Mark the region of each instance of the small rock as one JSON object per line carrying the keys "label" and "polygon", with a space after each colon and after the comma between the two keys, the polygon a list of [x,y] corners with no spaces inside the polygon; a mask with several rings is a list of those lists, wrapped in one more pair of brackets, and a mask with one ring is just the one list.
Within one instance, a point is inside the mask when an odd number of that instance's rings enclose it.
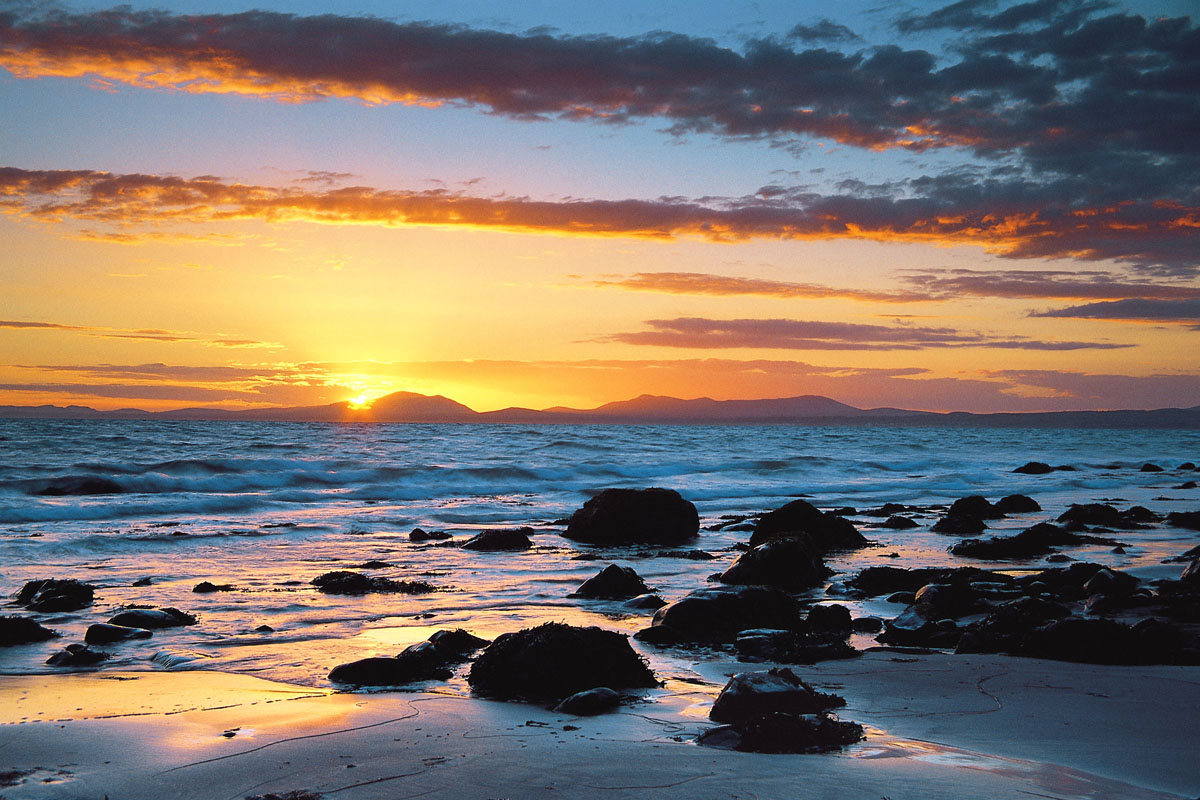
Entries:
{"label": "small rock", "polygon": [[1149,462],[1142,465],[1139,471],[1146,473],[1151,473],[1162,472],[1164,469],[1160,466]]}
{"label": "small rock", "polygon": [[13,615],[0,616],[0,646],[11,646],[43,641],[60,636],[57,632],[44,627],[31,618]]}
{"label": "small rock", "polygon": [[862,740],[864,736],[862,727],[855,723],[838,721],[826,715],[802,715],[779,712],[772,712],[733,724],[719,726],[700,735],[697,739],[698,744],[733,749],[744,752],[771,753],[812,753],[833,751]]}
{"label": "small rock", "polygon": [[909,529],[918,527],[918,523],[911,519],[903,516],[894,515],[887,518],[884,522],[879,524],[879,527],[891,529]]}
{"label": "small rock", "polygon": [[37,612],[58,612],[78,610],[93,604],[95,586],[72,579],[41,579],[27,582],[17,594],[16,603]]}
{"label": "small rock", "polygon": [[599,573],[583,582],[570,596],[588,598],[627,599],[648,593],[649,589],[642,578],[630,567],[622,567],[611,563]]}
{"label": "small rock", "polygon": [[837,695],[818,692],[795,675],[789,668],[779,668],[767,671],[738,673],[731,677],[713,704],[709,718],[717,722],[740,722],[768,712],[777,711],[801,714],[815,714],[845,705],[845,700]]}
{"label": "small rock", "polygon": [[446,540],[451,538],[451,534],[443,531],[426,531],[420,528],[415,528],[409,535],[409,540],[415,543],[419,543],[434,540]]}
{"label": "small rock", "polygon": [[1048,474],[1054,470],[1050,465],[1043,462],[1037,462],[1031,461],[1020,467],[1013,470],[1013,473],[1037,475]]}
{"label": "small rock", "polygon": [[485,552],[512,551],[531,549],[533,544],[529,537],[534,532],[532,528],[523,527],[518,529],[495,529],[485,530],[470,539],[462,545],[463,549]]}
{"label": "small rock", "polygon": [[563,700],[553,709],[555,712],[575,716],[592,716],[604,713],[618,707],[621,699],[620,695],[615,691],[606,687],[599,687],[575,693]]}
{"label": "small rock", "polygon": [[49,657],[45,663],[51,666],[73,667],[92,666],[109,658],[111,654],[103,651],[93,650],[84,644],[70,644],[63,650],[55,653]]}
{"label": "small rock", "polygon": [[1010,514],[1036,512],[1042,510],[1040,505],[1033,499],[1025,495],[1017,494],[1013,494],[1002,498],[994,504],[995,508],[1004,514]]}
{"label": "small rock", "polygon": [[143,639],[152,637],[152,631],[143,628],[101,623],[97,623],[88,627],[84,639],[89,644],[106,644],[133,639]]}
{"label": "small rock", "polygon": [[160,609],[132,609],[119,613],[108,620],[109,625],[148,629],[155,629],[195,625],[197,621],[196,617],[173,607],[165,607]]}
{"label": "small rock", "polygon": [[234,591],[234,586],[230,584],[214,584],[208,581],[204,581],[197,584],[193,588],[193,593],[206,593],[227,592]]}
{"label": "small rock", "polygon": [[421,594],[438,591],[438,587],[423,581],[393,580],[388,578],[367,576],[360,573],[340,570],[325,573],[313,579],[310,583],[326,594],[357,595],[372,593]]}
{"label": "small rock", "polygon": [[666,605],[666,601],[656,594],[642,594],[627,601],[625,605],[631,608],[645,610],[656,610]]}

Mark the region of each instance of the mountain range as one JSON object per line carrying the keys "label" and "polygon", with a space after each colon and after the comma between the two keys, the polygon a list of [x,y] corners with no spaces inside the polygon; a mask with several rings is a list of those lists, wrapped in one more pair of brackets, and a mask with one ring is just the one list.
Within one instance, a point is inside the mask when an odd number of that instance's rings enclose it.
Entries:
{"label": "mountain range", "polygon": [[1200,407],[1145,410],[1083,411],[1015,413],[924,412],[892,408],[861,409],[825,397],[813,395],[759,400],[686,399],[648,395],[587,409],[556,407],[540,410],[515,407],[480,413],[449,398],[397,391],[360,408],[344,402],[316,406],[234,410],[198,407],[156,412],[130,408],[102,412],[85,406],[0,406],[0,418],[45,419],[119,419],[338,422],[562,424],[727,424],[932,425],[1003,427],[1200,428]]}

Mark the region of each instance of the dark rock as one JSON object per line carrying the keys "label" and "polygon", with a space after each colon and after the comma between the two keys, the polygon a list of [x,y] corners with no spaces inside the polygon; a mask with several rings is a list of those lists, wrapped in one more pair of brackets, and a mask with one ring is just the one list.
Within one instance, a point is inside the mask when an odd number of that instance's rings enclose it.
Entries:
{"label": "dark rock", "polygon": [[997,510],[1004,514],[1036,512],[1042,510],[1040,505],[1033,499],[1027,496],[1019,494],[1014,494],[1002,498],[993,505]]}
{"label": "dark rock", "polygon": [[988,528],[981,517],[969,515],[953,515],[947,514],[931,527],[931,531],[939,533],[962,535],[977,534]]}
{"label": "dark rock", "polygon": [[808,536],[801,535],[767,540],[739,556],[718,578],[721,583],[744,585],[748,584],[773,586],[793,591],[798,591],[816,586],[822,583],[831,573],[824,563],[821,553]]}
{"label": "dark rock", "polygon": [[656,594],[643,594],[628,600],[625,605],[631,608],[645,610],[656,610],[666,605],[666,601]]}
{"label": "dark rock", "polygon": [[738,633],[734,646],[741,661],[763,661],[792,664],[814,664],[822,661],[855,658],[861,654],[845,641],[846,634],[835,632],[802,632],[767,629],[749,629]]}
{"label": "dark rock", "polygon": [[0,646],[10,646],[43,641],[60,636],[57,632],[44,627],[31,618],[14,615],[0,616]]}
{"label": "dark rock", "polygon": [[1196,558],[1200,557],[1200,545],[1193,547],[1181,554],[1164,560],[1163,563],[1186,563]]}
{"label": "dark rock", "polygon": [[821,554],[834,550],[850,550],[864,547],[869,543],[849,521],[834,514],[824,513],[804,500],[795,500],[778,509],[764,515],[759,519],[749,543],[753,548],[772,539],[784,537],[792,538],[805,533]]}
{"label": "dark rock", "polygon": [[767,671],[738,673],[731,677],[716,699],[708,717],[716,722],[729,723],[740,722],[756,716],[774,711],[802,714],[815,714],[845,705],[845,700],[837,695],[818,692],[799,678],[790,669],[780,668]]}
{"label": "dark rock", "polygon": [[1114,546],[1121,543],[1111,539],[1071,533],[1057,526],[1047,523],[1039,523],[1011,537],[993,537],[986,539],[961,541],[950,548],[950,553],[964,557],[988,560],[1027,559],[1049,554],[1055,546],[1073,546],[1085,544],[1100,544]]}
{"label": "dark rock", "polygon": [[672,558],[701,561],[714,560],[718,557],[703,550],[693,549],[688,550],[662,550],[655,552],[648,552],[644,551],[638,553],[638,557]]}
{"label": "dark rock", "polygon": [[60,478],[55,478],[49,483],[34,491],[33,494],[41,496],[81,496],[124,493],[128,490],[110,479],[94,476],[67,476]]}
{"label": "dark rock", "polygon": [[[1046,561],[1050,563],[1067,563],[1073,560],[1070,556],[1062,553],[1054,553],[1046,557]],[[1120,552],[1124,552],[1124,550],[1120,548],[1116,548],[1114,551],[1120,550]]]}
{"label": "dark rock", "polygon": [[556,700],[593,688],[651,687],[658,685],[654,675],[630,645],[625,635],[592,627],[582,628],[559,623],[547,623],[537,627],[501,635],[478,656],[467,679],[473,691],[485,696],[539,700]]}
{"label": "dark rock", "polygon": [[1013,470],[1013,473],[1037,475],[1048,474],[1054,470],[1050,465],[1043,462],[1037,462],[1031,461],[1020,467]]}
{"label": "dark rock", "polygon": [[938,618],[932,605],[917,603],[908,608],[894,619],[886,622],[884,631],[876,638],[879,642],[887,644],[936,648],[953,647],[957,644],[961,632],[952,620]]}
{"label": "dark rock", "polygon": [[415,543],[419,543],[434,540],[446,540],[451,538],[451,534],[443,531],[426,531],[420,528],[415,528],[409,535],[409,540]]}
{"label": "dark rock", "polygon": [[947,516],[954,517],[976,517],[982,519],[1001,519],[1004,515],[993,504],[984,497],[976,495],[958,499],[950,507],[947,512]]}
{"label": "dark rock", "polygon": [[1105,568],[1099,570],[1082,585],[1083,595],[1090,596],[1098,594],[1109,595],[1126,593],[1133,590],[1139,583],[1138,579],[1126,573]]}
{"label": "dark rock", "polygon": [[605,713],[616,708],[620,705],[621,697],[616,691],[606,687],[599,687],[575,693],[564,699],[553,709],[555,712],[575,716],[592,716]]}
{"label": "dark rock", "polygon": [[1187,481],[1174,487],[1176,489],[1187,490],[1199,488],[1196,481]]}
{"label": "dark rock", "polygon": [[137,587],[144,587],[151,586],[153,582],[150,577],[143,577],[133,582],[130,586]]}
{"label": "dark rock", "polygon": [[143,639],[152,637],[152,632],[144,628],[102,623],[97,623],[88,627],[85,636],[85,641],[89,644],[106,644],[133,639]]}
{"label": "dark rock", "polygon": [[1171,526],[1192,530],[1196,530],[1200,531],[1200,511],[1192,511],[1190,512],[1172,512],[1167,514],[1167,521]]}
{"label": "dark rock", "polygon": [[800,715],[773,711],[738,723],[719,726],[703,733],[697,739],[698,744],[733,749],[744,752],[771,753],[813,753],[833,751],[862,740],[864,736],[862,727],[856,723],[839,721],[826,715]]}
{"label": "dark rock", "polygon": [[1129,664],[1144,663],[1146,657],[1138,651],[1137,638],[1129,626],[1108,619],[1088,619],[1076,617],[1070,617],[1051,622],[1032,631],[1026,641],[1022,654],[1036,657],[1075,662],[1103,664]]}
{"label": "dark rock", "polygon": [[570,596],[589,598],[626,599],[648,593],[649,588],[633,568],[610,564],[599,573],[583,582]]}
{"label": "dark rock", "polygon": [[476,636],[463,629],[455,629],[451,630],[440,630],[431,635],[428,640],[448,660],[459,661],[464,660],[472,653],[490,644],[490,640]]}
{"label": "dark rock", "polygon": [[329,674],[329,681],[366,686],[400,685],[422,681],[448,679],[454,674],[447,665],[443,654],[430,642],[422,642],[410,646],[393,658],[379,657],[364,659],[337,666]]}
{"label": "dark rock", "polygon": [[50,666],[73,667],[79,667],[92,666],[110,658],[111,654],[103,651],[93,650],[83,644],[69,644],[65,649],[55,653],[49,657],[45,663]]}
{"label": "dark rock", "polygon": [[605,545],[646,544],[673,545],[682,544],[698,536],[699,518],[695,506],[673,490],[659,488],[639,489],[606,489],[590,499],[570,517],[564,537],[588,544]]}
{"label": "dark rock", "polygon": [[802,631],[804,627],[799,604],[792,596],[779,589],[763,586],[750,585],[713,587],[698,589],[658,610],[654,615],[652,627],[639,632],[634,638],[658,644],[665,643],[700,642],[707,643],[733,642],[740,631],[756,628]]}
{"label": "dark rock", "polygon": [[1197,469],[1197,467],[1195,463],[1189,461],[1181,464],[1177,467],[1177,470],[1182,471],[1193,471]]}
{"label": "dark rock", "polygon": [[234,591],[235,587],[231,584],[222,584],[218,585],[207,581],[204,581],[197,584],[193,587],[193,593],[206,593],[227,592]]}
{"label": "dark rock", "polygon": [[58,612],[78,610],[91,605],[94,600],[94,586],[71,579],[40,579],[27,582],[17,594],[15,603],[28,607],[31,611],[46,612]]}
{"label": "dark rock", "polygon": [[319,793],[306,790],[292,790],[281,794],[277,793],[270,793],[263,795],[249,796],[244,800],[322,800],[323,795]]}
{"label": "dark rock", "polygon": [[890,594],[886,599],[887,602],[907,605],[911,605],[915,600],[915,592],[911,591],[903,591]]}
{"label": "dark rock", "polygon": [[966,626],[956,648],[956,653],[1018,653],[1024,649],[1025,642],[1032,630],[1048,622],[1069,616],[1070,610],[1061,604],[1037,598],[1023,597],[1005,603],[999,606],[983,619]]}
{"label": "dark rock", "polygon": [[265,633],[275,632],[275,629],[268,625],[264,624],[255,628],[254,632]]}
{"label": "dark rock", "polygon": [[883,523],[879,523],[880,527],[891,529],[908,529],[918,527],[918,523],[908,517],[897,516],[888,517]]}
{"label": "dark rock", "polygon": [[1149,462],[1142,465],[1139,471],[1146,473],[1151,473],[1162,472],[1164,469],[1160,466]]}
{"label": "dark rock", "polygon": [[160,609],[131,609],[119,613],[108,620],[109,625],[148,629],[157,629],[193,625],[197,623],[196,617],[172,607],[165,607]]}
{"label": "dark rock", "polygon": [[1099,503],[1091,504],[1072,504],[1068,510],[1058,517],[1058,521],[1079,525],[1091,525],[1122,529],[1138,528],[1141,524],[1159,521],[1159,516],[1141,506],[1135,506],[1125,511],[1120,511],[1110,505]]}
{"label": "dark rock", "polygon": [[891,517],[903,512],[915,510],[906,505],[895,503],[886,503],[879,508],[866,510],[860,513],[862,516],[875,517]]}
{"label": "dark rock", "polygon": [[534,532],[532,528],[524,527],[517,529],[493,529],[485,530],[471,538],[462,545],[463,549],[485,552],[512,551],[524,550],[532,548],[533,544],[529,537]]}
{"label": "dark rock", "polygon": [[438,591],[437,587],[423,581],[394,580],[382,577],[373,577],[350,571],[340,570],[325,573],[313,579],[310,583],[318,588],[322,593],[344,595],[358,595],[373,593],[422,594]]}
{"label": "dark rock", "polygon": [[815,605],[810,608],[806,621],[810,630],[838,633],[848,635],[851,630],[851,617],[850,612],[845,606],[834,604],[829,605]]}
{"label": "dark rock", "polygon": [[370,560],[351,568],[356,569],[366,569],[371,570],[392,568],[394,565],[390,563],[379,560]]}
{"label": "dark rock", "polygon": [[[1032,575],[1023,576],[1016,581],[1027,594],[1045,594],[1061,601],[1082,601],[1095,592],[1088,591],[1085,587],[1091,578],[1106,568],[1098,564],[1087,562],[1078,562],[1064,568],[1051,568]],[[1110,570],[1123,590],[1129,590],[1137,585],[1137,579],[1125,573]]]}
{"label": "dark rock", "polygon": [[1180,577],[1180,581],[1185,584],[1191,585],[1200,586],[1200,558],[1196,558],[1191,561],[1183,571]]}
{"label": "dark rock", "polygon": [[877,596],[899,591],[914,592],[927,584],[936,583],[950,583],[962,581],[970,583],[981,581],[1010,583],[1014,580],[1009,576],[972,567],[944,568],[937,567],[907,569],[887,566],[867,567],[846,583],[851,587],[869,596]]}
{"label": "dark rock", "polygon": [[876,617],[863,617],[852,620],[852,630],[857,633],[877,633],[883,629],[883,621]]}

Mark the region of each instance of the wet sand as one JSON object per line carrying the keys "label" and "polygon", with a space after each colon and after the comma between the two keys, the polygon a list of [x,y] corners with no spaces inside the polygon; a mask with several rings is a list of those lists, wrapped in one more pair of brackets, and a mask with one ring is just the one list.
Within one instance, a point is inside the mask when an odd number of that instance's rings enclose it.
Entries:
{"label": "wet sand", "polygon": [[0,794],[9,798],[188,798],[224,800],[303,789],[338,798],[554,798],[596,796],[619,798],[890,798],[1040,797],[1127,800],[1196,797],[1200,790],[1200,729],[1194,718],[1200,703],[1200,670],[1188,667],[1120,667],[1085,665],[998,656],[911,655],[877,650],[857,659],[795,669],[819,689],[839,692],[849,701],[840,716],[866,725],[868,740],[831,755],[769,755],[740,753],[697,746],[690,740],[705,727],[711,699],[729,674],[756,666],[718,661],[695,665],[709,684],[674,679],[613,715],[575,719],[534,706],[428,692],[338,693],[207,671],[142,672],[6,677],[0,687],[0,768],[15,771]]}

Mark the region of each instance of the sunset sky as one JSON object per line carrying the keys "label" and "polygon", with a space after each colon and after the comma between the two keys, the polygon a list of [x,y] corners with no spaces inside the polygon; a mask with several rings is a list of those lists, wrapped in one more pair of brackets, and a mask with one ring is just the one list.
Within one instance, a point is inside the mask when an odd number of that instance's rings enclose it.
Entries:
{"label": "sunset sky", "polygon": [[589,407],[646,393],[724,399],[820,394],[857,406],[982,411],[1163,407],[1200,405],[1200,38],[1192,0],[921,4],[840,3],[564,2],[179,2],[114,6],[0,1],[0,404],[140,407],[312,405],[405,391],[446,395],[481,411],[516,405]]}

